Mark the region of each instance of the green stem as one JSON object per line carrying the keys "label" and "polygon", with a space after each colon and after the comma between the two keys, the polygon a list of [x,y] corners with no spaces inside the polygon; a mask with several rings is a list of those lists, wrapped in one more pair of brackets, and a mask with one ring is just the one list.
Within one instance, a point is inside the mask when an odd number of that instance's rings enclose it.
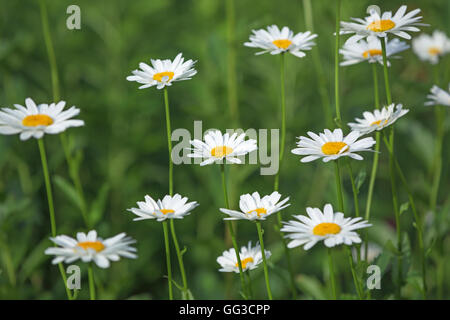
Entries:
{"label": "green stem", "polygon": [[336,120],[338,127],[341,127],[342,125],[340,109],[339,92],[339,57],[340,35],[340,18],[341,4],[341,0],[336,0],[336,27],[335,50],[335,98],[336,116]]}
{"label": "green stem", "polygon": [[174,220],[170,218],[170,227],[173,240],[175,247],[179,265],[182,278],[183,286],[183,291],[185,295],[186,295],[188,291],[188,287],[186,275],[184,265],[183,259],[183,255],[180,249],[180,247],[177,238],[175,229]]}
{"label": "green stem", "polygon": [[[228,230],[230,234],[234,250],[235,250],[239,271],[241,283],[242,292],[244,292],[246,297],[247,297],[247,290],[243,273],[242,265],[240,257],[239,249],[237,245],[236,239],[232,223],[229,219],[227,223]],[[225,171],[225,166],[223,162],[222,164],[220,164],[222,183],[222,187],[224,195],[225,204],[227,209],[230,209],[227,189]]]}
{"label": "green stem", "polygon": [[[285,145],[286,131],[286,109],[285,86],[285,55],[283,52],[280,56],[280,72],[281,94],[281,143],[280,147],[279,160],[278,171],[275,176],[274,187],[274,191],[279,191],[279,174],[281,170],[282,163],[284,156]],[[296,299],[297,292],[295,284],[295,277],[293,267],[291,261],[290,253],[285,239],[280,232],[280,234],[283,245],[286,257],[287,264],[290,278],[290,283],[293,299]],[[277,212],[278,226],[279,231],[282,227],[282,217],[281,212]]]}
{"label": "green stem", "polygon": [[[375,152],[372,166],[370,179],[369,183],[367,200],[365,212],[365,220],[369,221],[370,217],[370,213],[371,209],[374,186],[376,178],[379,159],[380,141],[380,136],[381,132],[377,131],[375,137],[376,142],[375,147]],[[378,110],[380,107],[379,96],[378,79],[378,75],[375,63],[372,63],[373,82],[374,88],[374,94],[375,108]],[[368,231],[365,231],[365,256],[367,261],[368,249]]]}
{"label": "green stem", "polygon": [[235,5],[234,0],[226,0],[225,6],[226,6],[227,34],[228,47],[227,62],[227,78],[228,98],[228,102],[230,114],[233,123],[238,122],[239,116],[237,88],[236,63],[236,54],[235,31]]}
{"label": "green stem", "polygon": [[336,188],[338,201],[339,207],[340,212],[344,212],[344,206],[342,188],[340,174],[340,170],[339,161],[337,158],[334,162],[335,166],[335,174]]}
{"label": "green stem", "polygon": [[44,41],[46,46],[50,65],[51,73],[51,77],[54,101],[57,102],[60,96],[59,89],[59,83],[55,53],[51,37],[46,6],[45,0],[40,0],[40,8],[42,25],[44,37]]}
{"label": "green stem", "polygon": [[268,271],[264,246],[263,236],[263,232],[260,221],[256,221],[257,230],[261,248],[262,257],[263,261],[264,273],[266,285],[267,292],[269,300],[273,300],[269,281]]}
{"label": "green stem", "polygon": [[336,285],[335,282],[335,276],[334,271],[333,260],[332,255],[331,248],[327,248],[328,258],[329,269],[330,277],[331,289],[333,301],[337,299]]}
{"label": "green stem", "polygon": [[394,155],[392,145],[388,141],[385,135],[383,135],[384,142],[388,150],[390,155],[393,159],[396,168],[403,186],[407,192],[410,205],[413,212],[414,217],[415,221],[419,246],[421,260],[421,264],[422,282],[424,292],[423,293],[425,300],[426,298],[427,287],[426,280],[426,260],[424,243],[423,236],[423,224],[422,219],[417,211],[415,204],[414,198],[402,169]]}
{"label": "green stem", "polygon": [[164,239],[166,255],[166,261],[168,277],[168,278],[169,300],[173,300],[172,276],[171,266],[170,249],[168,231],[168,224],[166,219],[162,224],[163,224]]}
{"label": "green stem", "polygon": [[355,211],[355,217],[360,217],[359,206],[358,195],[358,191],[356,186],[350,161],[347,161],[347,164],[349,172],[352,188],[354,201]]}
{"label": "green stem", "polygon": [[347,253],[348,254],[349,262],[353,279],[356,291],[360,300],[363,300],[363,296],[362,291],[358,277],[356,273],[355,266],[354,268],[353,257],[350,249],[347,245],[346,247]]}
{"label": "green stem", "polygon": [[[324,73],[322,63],[321,64],[320,54],[318,49],[311,51],[312,56],[314,65],[315,73],[317,77],[319,92],[324,113],[327,120],[327,124],[330,129],[333,125],[333,118],[331,110],[329,95],[327,85],[327,79]],[[312,32],[314,31],[313,11],[312,9],[311,0],[303,0],[303,7],[305,23],[306,29]]]}
{"label": "green stem", "polygon": [[253,296],[253,291],[251,279],[250,270],[247,270],[246,274],[248,283],[249,299],[252,299],[254,295]]}
{"label": "green stem", "polygon": [[[398,261],[398,284],[396,290],[396,295],[399,299],[401,295],[401,287],[403,282],[402,275],[402,241],[400,220],[400,216],[397,197],[396,182],[395,174],[394,151],[394,127],[392,126],[390,131],[389,144],[391,147],[392,151],[389,155],[389,163],[391,183],[392,195],[393,204],[396,223],[397,239],[397,248],[399,252]],[[386,95],[387,103],[388,105],[392,104],[392,98],[390,89],[389,76],[388,72],[386,46],[385,39],[381,37],[381,42],[383,62],[384,79]]]}
{"label": "green stem", "polygon": [[88,270],[89,286],[90,296],[90,300],[96,300],[96,296],[95,283],[93,271],[92,263],[89,263],[88,266]]}
{"label": "green stem", "polygon": [[165,108],[166,120],[167,138],[168,142],[169,162],[169,193],[172,197],[173,193],[173,165],[171,157],[172,151],[171,130],[170,112],[169,108],[168,91],[166,86],[164,89],[164,96]]}

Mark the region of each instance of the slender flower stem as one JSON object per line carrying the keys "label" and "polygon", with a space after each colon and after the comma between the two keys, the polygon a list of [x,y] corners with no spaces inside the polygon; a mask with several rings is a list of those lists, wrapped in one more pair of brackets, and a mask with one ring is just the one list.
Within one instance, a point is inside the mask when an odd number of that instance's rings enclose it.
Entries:
{"label": "slender flower stem", "polygon": [[[239,249],[237,245],[236,239],[232,223],[229,219],[227,222],[228,230],[230,234],[235,252],[238,265],[241,283],[242,292],[246,293],[245,294],[245,297],[247,297],[247,290],[243,273],[242,265],[240,257]],[[230,209],[226,182],[225,169],[225,165],[223,162],[220,166],[221,171],[222,185],[224,196],[225,204],[227,209]]]}
{"label": "slender flower stem", "polygon": [[166,260],[168,279],[169,299],[169,300],[173,300],[173,296],[172,277],[171,265],[170,250],[169,240],[168,231],[168,225],[167,220],[166,220],[162,222],[163,226],[164,238],[165,242]]}
{"label": "slender flower stem", "polygon": [[168,144],[169,160],[169,193],[172,197],[173,193],[173,164],[171,158],[172,149],[171,132],[171,128],[170,113],[169,106],[168,91],[166,86],[164,89],[164,94],[165,110],[166,118],[167,140]]}
{"label": "slender flower stem", "polygon": [[[327,126],[332,128],[333,124],[333,118],[331,110],[329,93],[327,86],[327,79],[324,73],[322,64],[321,62],[319,50],[317,49],[311,51],[312,56],[314,65],[315,73],[317,77],[319,92],[325,116],[327,120]],[[303,9],[306,29],[312,32],[314,31],[313,13],[312,10],[311,0],[303,0]]]}
{"label": "slender flower stem", "polygon": [[347,164],[349,172],[352,188],[354,201],[355,213],[355,217],[360,217],[359,205],[358,196],[358,192],[353,174],[352,168],[350,162],[351,161],[347,161]]}
{"label": "slender flower stem", "polygon": [[[172,152],[171,129],[170,112],[169,105],[168,92],[167,88],[164,88],[164,96],[165,108],[166,122],[167,136],[168,142],[169,164],[169,192],[170,196],[173,196],[173,165],[171,157]],[[188,287],[185,269],[183,259],[183,255],[181,252],[179,244],[176,233],[175,226],[173,219],[170,220],[170,226],[172,237],[176,251],[177,257],[182,278],[183,286],[183,292],[185,296],[188,291]]]}
{"label": "slender flower stem", "polygon": [[96,300],[96,296],[95,283],[93,271],[92,263],[89,263],[88,266],[88,270],[89,286],[90,296],[90,300]]}
{"label": "slender flower stem", "polygon": [[340,174],[340,170],[339,161],[337,158],[334,162],[335,166],[335,174],[336,186],[338,202],[339,206],[339,210],[342,212],[344,212],[344,206],[342,188]]}
{"label": "slender flower stem", "polygon": [[256,221],[256,224],[260,243],[262,256],[263,262],[264,271],[266,286],[268,296],[269,300],[273,300],[269,281],[268,271],[264,246],[263,236],[263,232],[260,221]]}
{"label": "slender flower stem", "polygon": [[[392,195],[393,204],[396,224],[397,238],[397,248],[399,252],[398,261],[398,282],[396,290],[396,295],[399,299],[401,295],[401,287],[403,283],[402,266],[402,240],[400,220],[400,216],[397,197],[396,182],[395,168],[394,157],[394,126],[392,126],[390,130],[389,142],[392,152],[389,153],[389,163],[391,183]],[[387,63],[386,43],[383,37],[380,42],[381,42],[383,62],[383,66],[385,87],[387,103],[389,106],[392,102],[392,98],[390,88],[389,77]]]}
{"label": "slender flower stem", "polygon": [[418,213],[415,204],[414,198],[402,169],[399,164],[393,153],[392,147],[389,143],[385,135],[383,135],[384,142],[389,152],[392,157],[401,181],[408,195],[409,202],[411,206],[413,213],[416,225],[417,234],[419,245],[420,255],[421,259],[422,277],[423,294],[425,299],[426,299],[427,286],[426,281],[426,260],[424,243],[423,236],[423,223],[422,219]]}
{"label": "slender flower stem", "polygon": [[[372,166],[370,179],[369,183],[367,200],[365,212],[365,219],[367,222],[370,218],[370,214],[373,194],[377,171],[379,159],[380,141],[380,136],[381,132],[377,131],[375,137],[376,142],[375,149],[374,157]],[[378,79],[378,75],[375,63],[372,63],[373,80],[374,88],[374,94],[375,108],[378,110],[380,107],[379,96]],[[368,251],[368,231],[365,231],[365,256],[367,261]]]}
{"label": "slender flower stem", "polygon": [[360,300],[363,300],[363,295],[359,279],[358,278],[354,265],[353,258],[350,248],[346,246],[346,250],[348,255],[349,261],[350,266],[353,279],[356,291],[358,296]]}
{"label": "slender flower stem", "polygon": [[341,0],[336,0],[336,27],[335,50],[335,96],[336,118],[336,122],[339,127],[343,126],[342,125],[340,109],[339,92],[339,57],[340,35],[340,18],[341,4]]}
{"label": "slender flower stem", "polygon": [[[280,147],[279,160],[278,171],[275,176],[274,187],[274,191],[279,191],[279,172],[280,174],[285,149],[286,127],[286,109],[285,86],[285,55],[283,52],[280,56],[280,72],[281,94],[281,143]],[[293,267],[291,261],[290,253],[285,239],[280,232],[281,239],[284,249],[286,257],[287,265],[290,277],[290,282],[292,295],[294,300],[296,298],[297,292],[295,284],[295,277]],[[282,227],[282,217],[281,212],[277,212],[278,229],[280,230]]]}
{"label": "slender flower stem", "polygon": [[332,253],[331,248],[327,248],[328,258],[329,269],[330,277],[331,289],[333,301],[337,299],[336,285],[335,282],[335,278],[333,262]]}
{"label": "slender flower stem", "polygon": [[48,168],[47,159],[46,155],[44,142],[42,138],[37,140],[40,153],[42,166],[44,175],[44,178],[47,195],[50,216],[51,232],[52,236],[55,237],[56,235],[55,210],[54,212],[53,196],[51,186],[50,178]]}
{"label": "slender flower stem", "polygon": [[231,119],[233,123],[238,122],[239,116],[237,86],[236,63],[236,54],[235,31],[235,0],[226,0],[225,7],[226,11],[227,29],[227,39],[228,43],[227,60],[227,83],[228,103]]}
{"label": "slender flower stem", "polygon": [[249,299],[252,299],[253,297],[253,291],[251,279],[250,270],[247,270],[246,275],[247,277],[248,285]]}

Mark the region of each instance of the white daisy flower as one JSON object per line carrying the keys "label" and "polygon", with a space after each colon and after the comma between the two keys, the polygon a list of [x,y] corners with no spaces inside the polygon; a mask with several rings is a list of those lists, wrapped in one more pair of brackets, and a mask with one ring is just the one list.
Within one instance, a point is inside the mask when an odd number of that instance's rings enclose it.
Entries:
{"label": "white daisy flower", "polygon": [[413,50],[422,61],[428,61],[433,64],[437,64],[439,62],[439,58],[450,52],[450,40],[443,31],[435,30],[431,36],[426,34],[422,34],[412,40],[412,46]]}
{"label": "white daisy flower", "polygon": [[79,259],[85,262],[89,262],[93,261],[101,268],[108,268],[110,265],[110,261],[119,261],[120,257],[133,258],[137,258],[136,252],[136,248],[129,246],[137,242],[130,237],[126,237],[126,233],[121,233],[113,237],[104,240],[98,237],[96,231],[92,230],[86,234],[82,232],[77,233],[76,239],[63,235],[50,238],[58,247],[51,247],[45,250],[45,254],[56,256],[52,261],[53,265],[63,262],[69,264]]}
{"label": "white daisy flower", "polygon": [[190,80],[197,72],[193,67],[196,61],[190,60],[185,61],[180,52],[172,62],[170,59],[163,60],[157,59],[155,60],[151,59],[152,67],[142,61],[139,65],[140,69],[132,71],[133,75],[126,78],[129,81],[135,81],[143,85],[138,88],[141,89],[151,87],[156,85],[158,90],[167,86],[171,86],[174,81]]}
{"label": "white daisy flower", "polygon": [[352,42],[356,42],[369,36],[386,37],[389,33],[405,39],[411,39],[411,36],[406,32],[416,32],[421,31],[416,26],[426,26],[426,24],[419,23],[422,17],[416,15],[420,13],[421,9],[416,9],[406,14],[407,5],[402,5],[393,16],[391,11],[381,13],[377,6],[372,6],[368,7],[369,16],[363,19],[357,18],[350,18],[355,22],[341,22],[341,34],[347,34],[356,33],[346,41]]}
{"label": "white daisy flower", "polygon": [[250,41],[243,44],[248,47],[260,48],[264,50],[255,54],[257,55],[269,52],[273,55],[288,52],[300,58],[306,55],[303,51],[310,50],[315,44],[312,40],[317,37],[317,34],[313,34],[309,31],[297,33],[296,35],[286,26],[280,30],[277,25],[267,26],[267,30],[261,29],[251,31],[254,33],[249,37]]}
{"label": "white daisy flower", "polygon": [[[338,51],[343,55],[343,61],[339,64],[342,66],[353,65],[362,62],[377,63],[383,64],[381,41],[378,37],[368,37],[367,40],[362,39],[357,42],[346,42],[343,47],[343,48]],[[387,58],[400,58],[394,55],[400,52],[407,50],[410,46],[396,38],[388,42],[386,37],[385,39],[386,45],[386,54]],[[387,65],[390,66],[389,60]]]}
{"label": "white daisy flower", "polygon": [[199,205],[196,201],[188,202],[188,197],[183,197],[178,194],[173,195],[175,196],[166,195],[162,200],[154,201],[150,196],[146,195],[145,197],[145,201],[141,201],[137,202],[138,208],[126,209],[139,217],[132,219],[136,221],[148,219],[155,219],[158,221],[163,221],[167,219],[181,219],[190,214],[192,210]]}
{"label": "white daisy flower", "polygon": [[[259,243],[257,243],[255,247],[251,247],[251,240],[246,247],[242,247],[239,255],[241,262],[243,272],[248,270],[252,270],[257,268],[259,264],[263,262],[262,253]],[[231,249],[224,251],[222,255],[217,258],[217,261],[221,266],[220,272],[232,272],[239,273],[239,266],[237,260],[236,252],[233,247]],[[271,252],[265,249],[265,255],[267,260],[271,256]]]}
{"label": "white daisy flower", "polygon": [[296,215],[293,217],[300,221],[292,220],[288,222],[283,222],[284,226],[280,231],[288,233],[285,237],[292,240],[288,244],[288,248],[292,248],[303,245],[305,250],[307,250],[314,246],[318,241],[324,241],[325,246],[332,247],[342,244],[351,245],[354,243],[361,243],[361,239],[358,234],[354,230],[365,228],[371,226],[367,221],[363,221],[361,217],[355,218],[344,218],[343,213],[339,212],[333,213],[333,209],[331,204],[325,204],[323,212],[318,208],[306,208],[308,216],[302,215]]}
{"label": "white daisy flower", "polygon": [[240,196],[240,200],[239,205],[241,211],[229,210],[230,209],[221,208],[220,211],[230,216],[231,217],[224,218],[224,220],[238,220],[242,219],[251,220],[264,220],[272,214],[282,210],[290,205],[287,201],[289,201],[289,197],[288,197],[281,201],[280,201],[282,195],[275,191],[272,194],[264,196],[262,199],[257,191],[252,194],[245,194]]}
{"label": "white daisy flower", "polygon": [[398,119],[410,111],[407,109],[403,109],[401,104],[396,105],[396,110],[394,111],[395,104],[394,103],[386,107],[384,107],[380,110],[377,109],[372,112],[367,111],[363,113],[364,118],[362,119],[357,118],[354,120],[358,123],[348,123],[348,125],[351,129],[355,131],[359,131],[363,135],[368,134],[375,131],[379,131],[392,124]]}
{"label": "white daisy flower", "polygon": [[238,157],[249,153],[257,149],[257,141],[253,139],[244,140],[245,138],[245,133],[240,134],[239,137],[236,132],[230,136],[229,133],[222,134],[219,130],[211,130],[204,137],[205,142],[195,139],[190,141],[193,148],[188,149],[194,152],[187,155],[188,157],[205,159],[200,164],[200,166],[208,165],[216,162],[218,163],[222,163],[223,159],[232,163],[241,164],[242,162]]}
{"label": "white daisy flower", "polygon": [[332,132],[326,128],[324,132],[318,135],[312,132],[308,132],[308,134],[311,138],[300,136],[297,144],[298,148],[293,149],[291,152],[298,155],[306,156],[301,159],[301,162],[309,162],[321,158],[326,162],[337,159],[344,156],[348,156],[357,160],[362,160],[363,158],[354,152],[367,151],[374,151],[370,149],[376,142],[373,138],[369,137],[358,140],[361,134],[357,131],[351,131],[344,139],[342,129],[336,129]]}
{"label": "white daisy flower", "polygon": [[449,84],[448,91],[446,91],[442,89],[435,85],[431,88],[431,93],[426,97],[431,100],[425,103],[426,106],[435,105],[441,105],[450,106],[450,82]]}
{"label": "white daisy flower", "polygon": [[57,103],[35,105],[37,104],[30,98],[26,98],[25,103],[26,107],[21,105],[15,104],[15,109],[7,108],[0,109],[0,133],[5,135],[20,134],[20,140],[26,140],[32,137],[38,139],[42,138],[45,134],[58,134],[70,127],[78,127],[84,125],[84,121],[71,118],[79,114],[80,110],[74,106],[67,110],[63,111],[66,103],[64,100]]}

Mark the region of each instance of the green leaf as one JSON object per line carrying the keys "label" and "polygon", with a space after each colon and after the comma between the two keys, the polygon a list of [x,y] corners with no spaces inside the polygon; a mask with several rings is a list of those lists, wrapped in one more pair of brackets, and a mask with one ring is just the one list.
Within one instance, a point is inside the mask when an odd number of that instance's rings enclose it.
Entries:
{"label": "green leaf", "polygon": [[189,289],[187,290],[182,292],[182,300],[195,300],[193,295],[191,291]]}
{"label": "green leaf", "polygon": [[90,227],[94,227],[100,220],[102,217],[104,213],[107,199],[110,188],[109,184],[108,183],[104,183],[100,189],[95,199],[92,204],[90,212],[88,218]]}
{"label": "green leaf", "polygon": [[82,202],[75,188],[67,180],[60,176],[56,175],[53,180],[56,186],[63,192],[70,202],[77,206],[78,209],[82,210]]}
{"label": "green leaf", "polygon": [[37,244],[22,265],[21,270],[19,274],[19,282],[23,282],[28,279],[32,272],[49,258],[44,253],[45,249],[49,246],[49,242],[48,238],[44,238],[39,244]]}

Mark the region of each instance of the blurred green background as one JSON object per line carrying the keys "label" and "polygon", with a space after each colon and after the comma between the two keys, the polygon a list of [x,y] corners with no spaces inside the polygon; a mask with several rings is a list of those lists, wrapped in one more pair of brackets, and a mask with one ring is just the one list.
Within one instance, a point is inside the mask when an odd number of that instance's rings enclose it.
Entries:
{"label": "blurred green background", "polygon": [[[80,163],[80,176],[89,206],[91,225],[105,238],[124,231],[137,240],[138,260],[123,259],[106,270],[95,269],[99,299],[164,299],[168,298],[162,225],[155,221],[132,222],[133,215],[126,211],[148,194],[155,198],[162,198],[168,191],[167,143],[162,92],[155,89],[137,90],[138,85],[124,80],[143,61],[149,63],[150,58],[174,58],[179,51],[187,58],[197,60],[198,74],[190,81],[175,83],[169,90],[173,129],[185,128],[192,132],[194,120],[203,120],[203,128],[243,128],[279,128],[280,89],[278,56],[254,56],[256,50],[242,46],[253,30],[271,25],[288,26],[296,32],[306,31],[303,0],[279,1],[153,0],[113,1],[47,1],[47,8],[60,79],[61,99],[80,108],[86,127],[69,129],[68,134]],[[65,293],[57,268],[43,252],[51,244],[47,202],[37,144],[34,138],[22,143],[17,136],[0,136],[0,299],[65,299]],[[396,152],[415,196],[420,213],[427,216],[426,242],[434,243],[428,259],[429,293],[434,298],[449,297],[450,276],[442,278],[450,245],[449,230],[449,149],[444,147],[442,180],[436,212],[428,212],[435,131],[434,111],[422,105],[433,82],[431,65],[421,62],[409,49],[390,69],[393,99],[411,111],[397,123]],[[179,241],[188,248],[184,256],[189,286],[196,299],[238,298],[239,278],[235,273],[230,278],[234,286],[227,291],[225,275],[218,272],[217,257],[225,250],[223,214],[217,209],[224,206],[218,166],[179,165],[174,168],[174,190],[201,204],[191,215],[176,223]],[[286,56],[287,134],[285,161],[281,170],[280,193],[291,198],[291,206],[282,212],[285,221],[293,214],[303,214],[307,206],[323,207],[328,201],[336,205],[332,166],[317,162],[303,164],[289,151],[295,147],[296,137],[311,131],[322,131],[327,125],[318,88],[318,79],[311,52],[304,59]],[[38,1],[1,1],[0,24],[0,107],[11,107],[31,96],[37,103],[52,103],[51,75],[43,34]],[[71,183],[59,137],[46,135],[45,139],[54,191],[58,234],[74,235],[78,231],[86,231],[79,209],[73,200]],[[341,111],[345,123],[373,108],[372,72],[368,63],[341,68]],[[417,7],[422,9],[427,34],[438,28],[449,34],[450,3],[446,0],[386,1],[342,0],[342,20],[364,16],[367,5],[378,4],[384,10],[395,10],[406,1],[410,10]],[[291,251],[301,299],[328,298],[326,252],[321,244],[306,252],[299,247]],[[334,111],[333,93],[335,9],[334,0],[312,0],[314,30],[319,36],[313,51],[318,51],[331,106]],[[386,149],[382,148],[373,204],[370,240],[382,247],[395,236]],[[276,216],[264,222],[267,249],[272,251],[269,270],[273,294],[276,299],[290,299],[287,269],[278,235],[273,228]],[[232,206],[237,209],[239,194],[256,191],[264,195],[272,192],[274,176],[260,176],[258,164],[231,167],[229,184]],[[403,293],[405,298],[421,298],[417,287],[419,273],[417,247],[411,209],[402,213],[402,221],[412,246],[412,259]],[[336,249],[338,285],[344,299],[356,297],[344,249]],[[381,290],[372,293],[375,298],[386,299],[392,297],[392,252],[385,248],[382,262],[384,274]],[[243,221],[237,224],[239,245],[258,240],[253,223]],[[73,3],[81,7],[81,30],[68,30],[66,8]],[[255,298],[266,298],[263,274],[261,267],[252,274]],[[365,154],[366,161],[352,162],[355,175],[369,174],[373,155]],[[346,214],[354,215],[350,181],[345,171]],[[439,65],[443,88],[449,80],[449,57]],[[369,178],[360,187],[360,206],[364,213]],[[83,277],[80,298],[88,298],[87,273],[81,263]],[[176,280],[181,281],[174,254],[172,261]],[[381,67],[378,67],[382,100],[384,96]],[[407,194],[400,188],[400,204],[407,201]],[[443,145],[448,145],[448,134]]]}

